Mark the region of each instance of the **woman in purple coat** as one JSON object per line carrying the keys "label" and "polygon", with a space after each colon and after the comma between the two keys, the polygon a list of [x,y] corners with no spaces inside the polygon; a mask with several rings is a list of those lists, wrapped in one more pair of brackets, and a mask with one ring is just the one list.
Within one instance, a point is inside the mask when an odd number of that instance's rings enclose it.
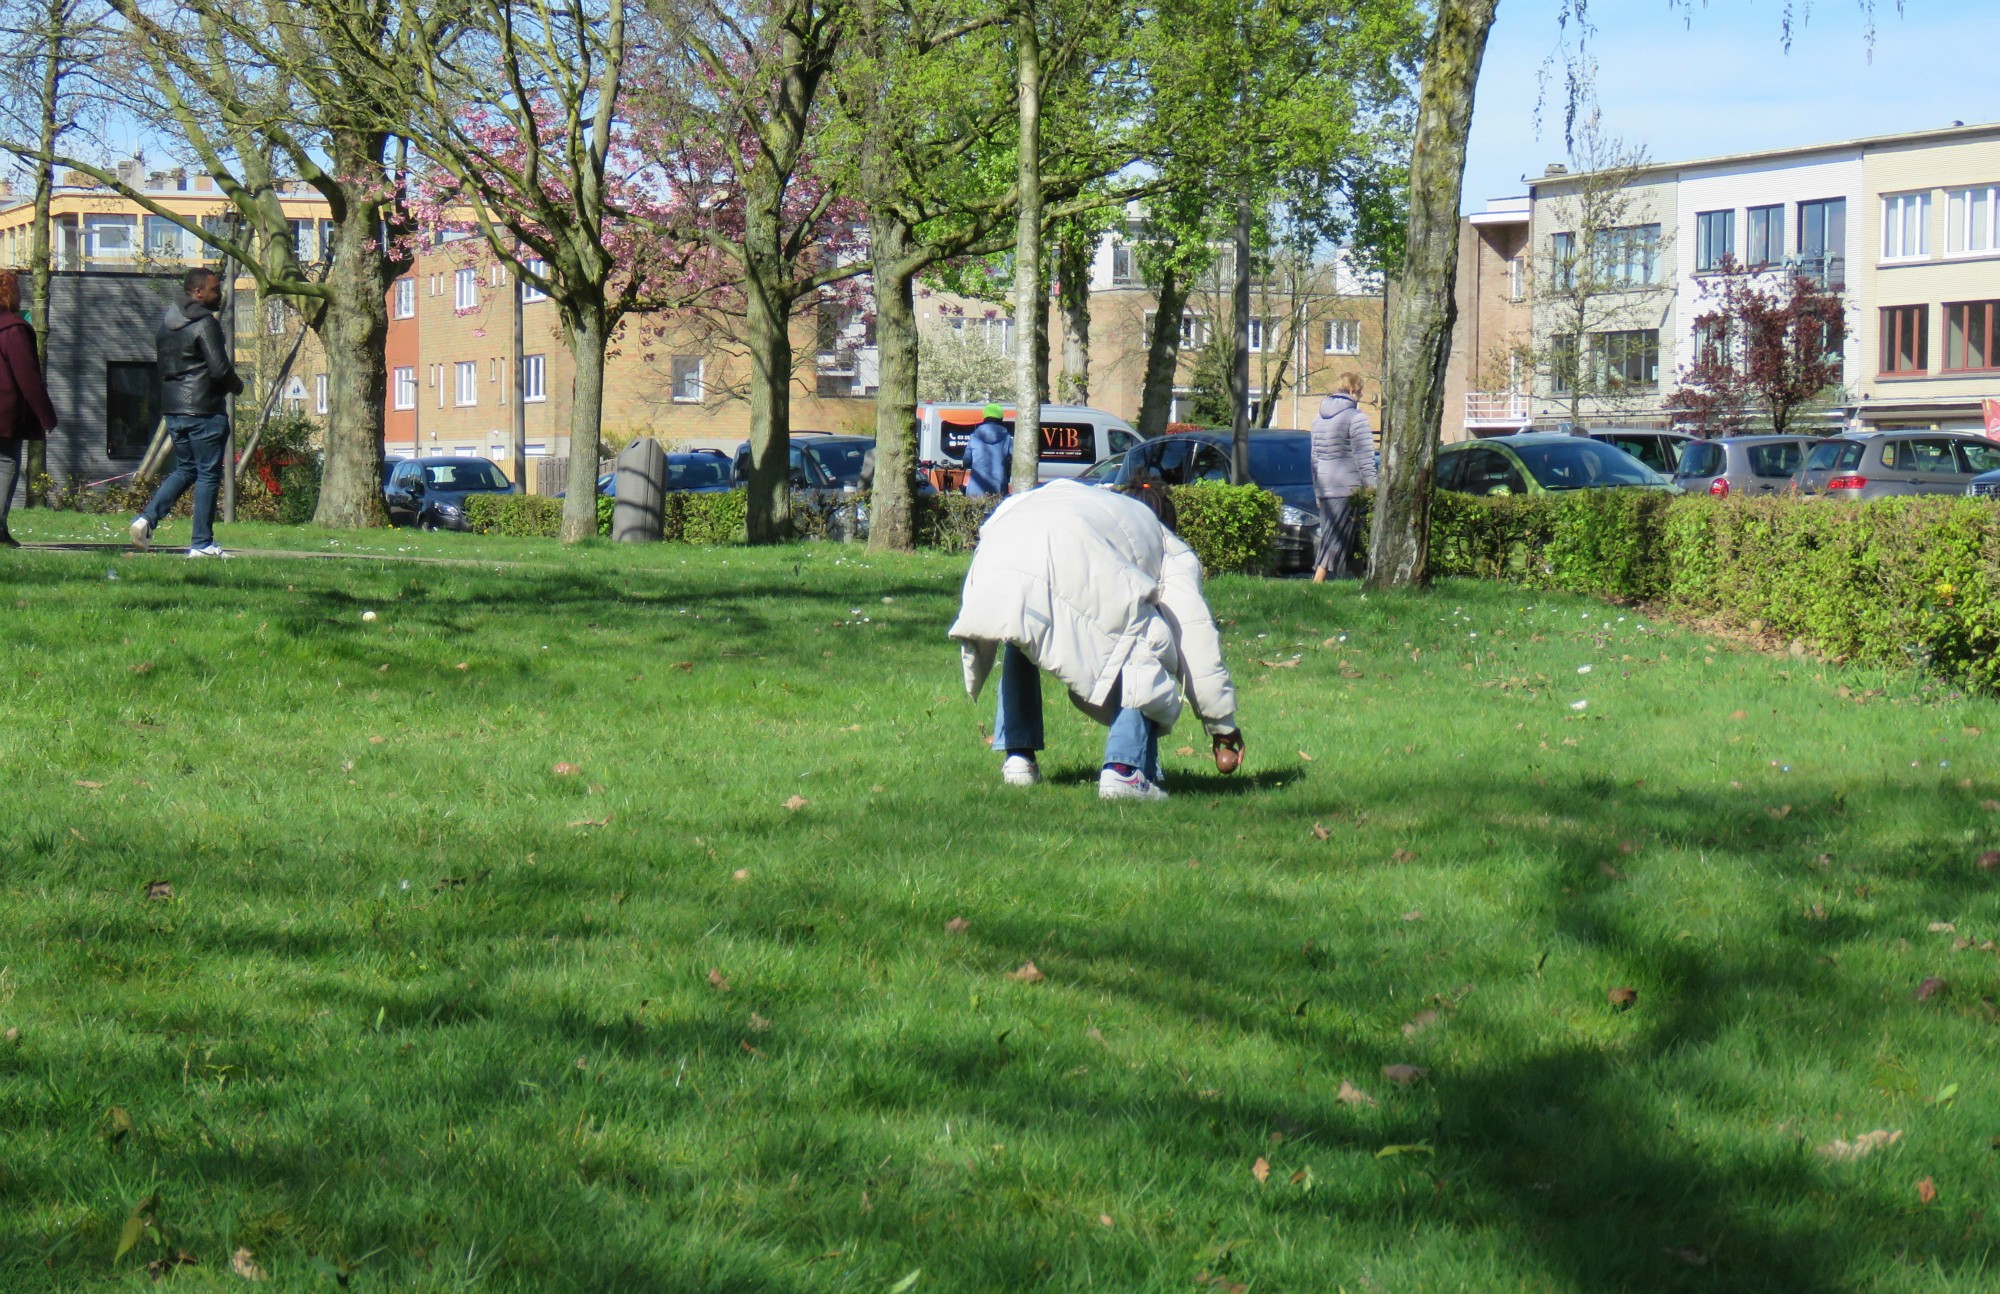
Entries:
{"label": "woman in purple coat", "polygon": [[57,417],[44,383],[32,329],[19,313],[19,281],[14,271],[0,270],[0,547],[19,547],[7,529],[7,518],[20,474],[23,443],[42,439],[57,426]]}

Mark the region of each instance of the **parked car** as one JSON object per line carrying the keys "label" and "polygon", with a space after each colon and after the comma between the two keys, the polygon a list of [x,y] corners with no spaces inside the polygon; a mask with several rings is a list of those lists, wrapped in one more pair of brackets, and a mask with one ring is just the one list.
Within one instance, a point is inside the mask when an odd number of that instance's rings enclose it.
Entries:
{"label": "parked car", "polygon": [[[1318,516],[1310,465],[1310,434],[1295,430],[1256,430],[1250,436],[1250,478],[1255,483],[1280,498],[1280,523],[1276,546],[1276,567],[1281,574],[1311,570],[1317,547]],[[1126,452],[1117,483],[1128,484],[1156,475],[1168,485],[1182,485],[1202,481],[1229,481],[1231,477],[1232,434],[1223,430],[1181,433],[1140,442]]]}
{"label": "parked car", "polygon": [[384,464],[384,501],[392,525],[411,525],[427,530],[466,530],[465,503],[476,494],[510,494],[520,492],[495,463],[475,455],[394,460]]}
{"label": "parked car", "polygon": [[1973,433],[1925,432],[1854,433],[1822,441],[1809,452],[1795,479],[1802,494],[1860,501],[1911,495],[1964,493],[1975,476],[2000,468],[2000,444]]}
{"label": "parked car", "polygon": [[1695,439],[1684,433],[1652,429],[1595,428],[1584,433],[1591,439],[1623,450],[1659,474],[1670,477],[1675,474],[1683,449]]}
{"label": "parked car", "polygon": [[[667,492],[725,492],[732,488],[732,462],[728,455],[719,450],[702,449],[689,451],[677,451],[666,454],[667,478],[665,488]],[[616,498],[616,471],[600,475],[597,485],[600,496]]]}
{"label": "parked car", "polygon": [[867,457],[875,448],[875,438],[849,435],[826,435],[813,437],[803,444],[804,451],[816,461],[823,474],[842,488],[860,489],[863,467]]}
{"label": "parked car", "polygon": [[1794,489],[1794,477],[1819,438],[1802,436],[1752,435],[1726,437],[1713,440],[1691,440],[1682,450],[1678,468],[1672,476],[1675,484],[1690,492],[1704,492],[1719,497],[1784,493]]}
{"label": "parked car", "polygon": [[1100,487],[1108,487],[1118,485],[1127,455],[1121,454],[1100,461],[1074,479],[1083,484]]}
{"label": "parked car", "polygon": [[1481,496],[1534,494],[1591,488],[1675,489],[1670,481],[1623,450],[1590,438],[1562,433],[1526,433],[1445,445],[1438,453],[1435,484],[1441,489]]}
{"label": "parked car", "polygon": [[[789,445],[790,488],[795,493],[802,491],[840,491],[840,483],[828,473],[817,457],[808,452],[804,444],[796,440]],[[750,444],[746,440],[738,446],[730,471],[730,486],[734,488],[747,484],[750,470]]]}
{"label": "parked car", "polygon": [[1983,473],[1974,477],[1968,484],[1965,492],[1968,497],[1989,497],[2000,496],[2000,470]]}
{"label": "parked car", "polygon": [[[1075,477],[1102,460],[1123,454],[1143,439],[1135,428],[1114,414],[1084,406],[1044,404],[1041,413],[1041,450],[1038,480],[1045,481],[1059,477]],[[984,404],[925,403],[918,407],[920,462],[949,466],[961,462],[970,431],[983,420]],[[1002,419],[1011,431],[1014,425],[1015,409],[1007,407]]]}

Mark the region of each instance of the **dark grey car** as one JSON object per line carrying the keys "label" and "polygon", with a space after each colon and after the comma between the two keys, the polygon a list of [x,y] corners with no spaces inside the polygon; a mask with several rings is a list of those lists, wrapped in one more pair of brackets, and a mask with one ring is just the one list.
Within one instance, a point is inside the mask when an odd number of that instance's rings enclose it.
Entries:
{"label": "dark grey car", "polygon": [[1706,493],[1719,497],[1784,493],[1791,491],[1799,468],[1817,439],[1803,436],[1754,435],[1690,442],[1682,449],[1679,465],[1673,476],[1674,483],[1690,493]]}
{"label": "dark grey car", "polygon": [[1801,493],[1853,500],[1933,494],[1963,494],[1974,475],[2000,468],[2000,445],[1977,434],[1940,432],[1890,432],[1848,435],[1824,440],[1809,452],[1796,478]]}

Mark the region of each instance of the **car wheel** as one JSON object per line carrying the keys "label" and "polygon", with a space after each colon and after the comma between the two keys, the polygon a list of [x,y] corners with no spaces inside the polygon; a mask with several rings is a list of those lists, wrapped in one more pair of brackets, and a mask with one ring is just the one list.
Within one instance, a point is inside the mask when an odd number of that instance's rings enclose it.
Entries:
{"label": "car wheel", "polygon": [[425,532],[437,532],[440,528],[434,518],[427,516],[420,520],[419,525],[419,529]]}

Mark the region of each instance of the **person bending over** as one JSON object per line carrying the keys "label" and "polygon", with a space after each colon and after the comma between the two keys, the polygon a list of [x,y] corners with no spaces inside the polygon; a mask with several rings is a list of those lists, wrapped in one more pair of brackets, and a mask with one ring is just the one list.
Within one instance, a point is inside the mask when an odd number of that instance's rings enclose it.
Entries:
{"label": "person bending over", "polygon": [[976,699],[997,663],[999,671],[994,749],[1004,752],[1003,781],[1027,787],[1041,782],[1037,756],[1044,744],[1040,671],[1051,673],[1066,686],[1073,704],[1109,728],[1099,780],[1101,799],[1165,800],[1159,761],[1159,740],[1178,721],[1184,697],[1213,739],[1219,769],[1235,769],[1243,746],[1233,686],[1222,656],[1219,632],[1201,592],[1201,562],[1171,530],[1163,490],[1141,486],[1128,494],[1058,479],[1036,490],[1008,498],[983,525],[950,637],[960,644],[967,694]]}

